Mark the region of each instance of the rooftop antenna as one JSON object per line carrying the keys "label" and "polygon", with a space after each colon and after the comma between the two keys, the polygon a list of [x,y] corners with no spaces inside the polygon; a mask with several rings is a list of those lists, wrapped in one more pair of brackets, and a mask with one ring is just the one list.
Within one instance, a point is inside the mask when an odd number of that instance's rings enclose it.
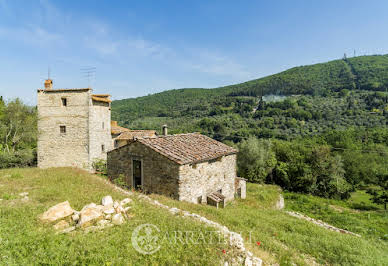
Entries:
{"label": "rooftop antenna", "polygon": [[96,67],[85,67],[80,69],[82,74],[83,74],[83,77],[87,78],[88,82],[88,88],[92,87],[91,86],[91,80],[94,76],[95,78],[96,71]]}

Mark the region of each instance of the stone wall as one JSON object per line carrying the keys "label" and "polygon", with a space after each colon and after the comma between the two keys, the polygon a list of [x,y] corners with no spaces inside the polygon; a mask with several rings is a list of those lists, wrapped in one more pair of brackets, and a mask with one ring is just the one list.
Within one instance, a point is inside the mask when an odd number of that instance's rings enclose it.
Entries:
{"label": "stone wall", "polygon": [[[76,167],[88,170],[92,170],[92,164],[95,159],[106,159],[106,152],[112,149],[111,127],[110,120],[111,112],[109,103],[92,101],[91,96],[92,89],[76,89],[72,90],[38,90],[38,167],[42,168],[57,167]],[[66,126],[66,133],[60,133],[60,126]],[[67,105],[63,107],[62,98],[66,98]],[[102,151],[102,145],[104,145],[104,151]]]}
{"label": "stone wall", "polygon": [[[111,116],[110,105],[109,103],[93,101],[91,99],[89,118],[89,122],[90,134],[89,138],[90,142],[89,144],[90,150],[89,157],[91,164],[97,159],[107,160],[107,152],[112,149],[111,124]],[[104,150],[102,149],[102,145],[104,145]]]}
{"label": "stone wall", "polygon": [[[38,91],[38,144],[38,167],[42,168],[55,167],[77,167],[84,168],[88,165],[89,161],[89,102],[91,90],[63,91]],[[60,126],[66,126],[66,134],[60,133]],[[62,106],[62,98],[67,98],[67,106]]]}
{"label": "stone wall", "polygon": [[241,199],[245,199],[246,197],[246,179],[238,177],[236,177],[235,182],[235,191],[236,195],[240,197]]}
{"label": "stone wall", "polygon": [[129,186],[133,186],[132,163],[133,160],[139,160],[142,162],[143,184],[143,190],[146,192],[161,194],[177,199],[178,199],[178,189],[179,165],[170,160],[142,144],[136,142],[131,144],[118,148],[108,153],[107,168],[108,166],[108,175],[112,180],[122,175],[125,177],[125,181]]}
{"label": "stone wall", "polygon": [[206,203],[206,196],[211,193],[221,190],[221,194],[225,196],[227,201],[233,200],[235,191],[236,165],[236,155],[231,155],[227,156],[221,157],[219,159],[192,165],[185,165],[181,166],[179,174],[180,175],[179,184],[179,200],[188,201],[194,203],[198,203],[201,196],[201,203]]}

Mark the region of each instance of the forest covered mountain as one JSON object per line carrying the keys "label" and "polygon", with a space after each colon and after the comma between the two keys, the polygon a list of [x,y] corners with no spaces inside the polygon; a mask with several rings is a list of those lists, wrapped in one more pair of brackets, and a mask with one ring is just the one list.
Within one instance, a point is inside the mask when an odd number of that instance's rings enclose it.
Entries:
{"label": "forest covered mountain", "polygon": [[[173,132],[200,131],[221,140],[225,138],[235,141],[244,136],[252,135],[268,137],[289,138],[301,135],[310,135],[330,129],[342,129],[352,126],[374,127],[385,125],[387,120],[388,55],[376,55],[348,58],[312,65],[296,67],[277,74],[239,84],[212,89],[184,89],[170,90],[147,96],[116,101],[112,102],[112,111],[113,119],[118,120],[122,125],[132,128],[158,129],[161,124],[167,123]],[[279,95],[290,96],[284,101],[260,101],[261,95]]]}

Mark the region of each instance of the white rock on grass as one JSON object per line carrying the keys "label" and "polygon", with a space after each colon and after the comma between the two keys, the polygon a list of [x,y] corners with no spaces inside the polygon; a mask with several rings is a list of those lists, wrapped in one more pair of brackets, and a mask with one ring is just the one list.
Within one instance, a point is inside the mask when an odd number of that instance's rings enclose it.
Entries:
{"label": "white rock on grass", "polygon": [[250,257],[246,257],[245,260],[244,265],[247,266],[252,266],[253,262],[252,264],[252,259]]}
{"label": "white rock on grass", "polygon": [[18,194],[20,195],[18,196],[25,197],[29,195],[29,193],[27,192],[23,192]]}
{"label": "white rock on grass", "polygon": [[115,209],[116,213],[124,213],[125,211],[123,207],[119,204]]}
{"label": "white rock on grass", "polygon": [[128,206],[129,207],[125,207],[124,210],[124,212],[127,212],[132,208]]}
{"label": "white rock on grass", "polygon": [[179,209],[175,208],[170,208],[169,211],[170,213],[175,214],[179,213],[181,211]]}
{"label": "white rock on grass", "polygon": [[80,215],[78,213],[74,213],[76,214],[72,215],[72,220],[76,222],[80,219]]}
{"label": "white rock on grass", "polygon": [[116,225],[120,225],[124,223],[125,220],[124,219],[123,215],[120,213],[113,215],[112,218],[112,223]]}
{"label": "white rock on grass", "polygon": [[104,206],[113,205],[113,200],[111,196],[109,195],[102,198],[102,205]]}
{"label": "white rock on grass", "polygon": [[106,205],[108,206],[103,206],[105,207],[101,210],[106,214],[111,214],[115,213],[115,210],[112,205]]}
{"label": "white rock on grass", "polygon": [[24,196],[21,200],[21,201],[25,202],[29,200],[29,197],[28,196]]}
{"label": "white rock on grass", "polygon": [[124,205],[128,204],[132,202],[132,199],[128,198],[123,199],[120,203],[122,206],[126,206]]}
{"label": "white rock on grass", "polygon": [[62,230],[69,227],[70,226],[68,222],[64,220],[59,221],[56,225],[55,223],[54,228],[56,230]]}
{"label": "white rock on grass", "polygon": [[74,211],[71,207],[68,201],[66,201],[61,203],[60,203],[50,208],[40,216],[40,220],[46,222],[53,222],[62,219],[71,215],[75,212]]}
{"label": "white rock on grass", "polygon": [[109,223],[110,225],[110,221],[108,220],[103,219],[103,220],[98,221],[97,224],[99,227],[106,227]]}
{"label": "white rock on grass", "polygon": [[86,205],[81,209],[80,213],[81,212],[86,209],[89,208],[93,208],[97,206],[95,203],[91,203]]}
{"label": "white rock on grass", "polygon": [[61,233],[69,233],[75,230],[77,228],[74,226],[70,227],[69,227],[61,231]]}
{"label": "white rock on grass", "polygon": [[260,258],[254,257],[253,257],[252,261],[252,265],[255,266],[262,266],[262,260]]}
{"label": "white rock on grass", "polygon": [[284,198],[280,193],[279,198],[275,206],[275,209],[282,210],[280,209],[284,209],[285,205]]}
{"label": "white rock on grass", "polygon": [[113,205],[113,209],[114,207],[115,209],[121,204],[117,201],[114,201]]}
{"label": "white rock on grass", "polygon": [[113,215],[109,214],[105,216],[106,221],[107,220],[111,220],[112,216]]}
{"label": "white rock on grass", "polygon": [[95,207],[90,207],[86,208],[84,207],[82,211],[80,213],[80,218],[78,224],[79,226],[84,228],[89,226],[96,221],[97,221],[103,218],[103,214],[101,210]]}

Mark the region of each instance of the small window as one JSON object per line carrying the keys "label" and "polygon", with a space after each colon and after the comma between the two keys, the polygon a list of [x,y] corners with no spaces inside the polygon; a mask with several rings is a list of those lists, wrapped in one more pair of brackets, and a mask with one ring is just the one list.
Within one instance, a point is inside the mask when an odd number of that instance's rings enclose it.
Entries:
{"label": "small window", "polygon": [[105,125],[103,121],[102,123],[102,129],[106,128],[105,127]]}
{"label": "small window", "polygon": [[118,148],[119,147],[119,143],[116,139],[114,142],[115,149],[116,148]]}
{"label": "small window", "polygon": [[102,152],[105,152],[105,145],[101,145],[101,148]]}
{"label": "small window", "polygon": [[62,134],[66,134],[66,126],[60,126],[60,133]]}
{"label": "small window", "polygon": [[67,98],[61,98],[62,102],[62,106],[65,106],[66,108],[67,104]]}

